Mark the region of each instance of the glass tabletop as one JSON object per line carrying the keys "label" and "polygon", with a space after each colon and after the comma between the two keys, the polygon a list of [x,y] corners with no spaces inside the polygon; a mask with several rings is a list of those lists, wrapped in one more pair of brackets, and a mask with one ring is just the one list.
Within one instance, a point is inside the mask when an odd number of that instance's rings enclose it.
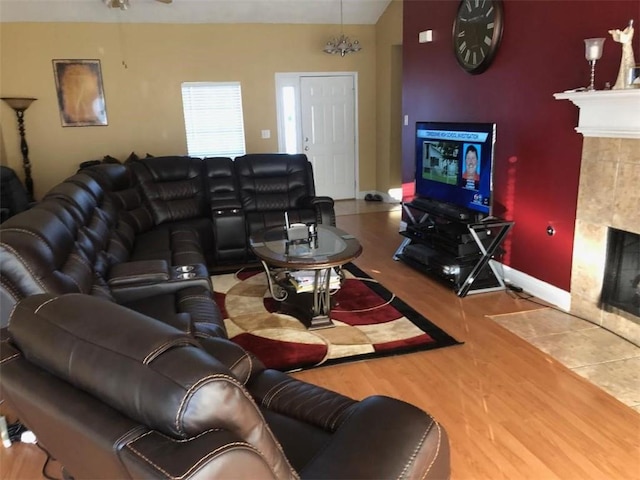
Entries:
{"label": "glass tabletop", "polygon": [[277,227],[258,232],[250,236],[250,245],[254,252],[259,258],[272,265],[276,266],[294,268],[323,268],[345,264],[360,255],[362,248],[359,242],[354,236],[334,227],[317,225],[318,238],[317,247],[313,243],[301,242],[289,242],[286,238],[286,233],[284,227]]}

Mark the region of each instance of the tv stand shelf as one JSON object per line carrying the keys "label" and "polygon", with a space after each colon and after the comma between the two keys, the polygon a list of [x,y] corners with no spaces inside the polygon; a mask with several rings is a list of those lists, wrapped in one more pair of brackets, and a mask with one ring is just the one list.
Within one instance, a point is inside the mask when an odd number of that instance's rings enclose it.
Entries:
{"label": "tv stand shelf", "polygon": [[405,237],[393,256],[394,260],[401,260],[410,266],[443,280],[454,288],[458,296],[463,297],[469,294],[501,290],[505,288],[503,278],[490,260],[502,251],[501,245],[515,222],[489,217],[480,219],[471,212],[462,212],[458,213],[437,206],[433,208],[423,202],[404,202],[402,207],[408,221],[407,229],[399,233]]}

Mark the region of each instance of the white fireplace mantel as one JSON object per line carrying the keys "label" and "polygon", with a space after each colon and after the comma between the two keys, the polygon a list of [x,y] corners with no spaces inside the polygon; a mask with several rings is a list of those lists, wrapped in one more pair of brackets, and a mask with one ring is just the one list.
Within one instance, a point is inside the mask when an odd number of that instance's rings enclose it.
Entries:
{"label": "white fireplace mantel", "polygon": [[640,89],[628,89],[596,91],[566,92],[553,94],[557,100],[570,100],[580,109],[578,126],[574,129],[586,137],[627,138],[640,138]]}

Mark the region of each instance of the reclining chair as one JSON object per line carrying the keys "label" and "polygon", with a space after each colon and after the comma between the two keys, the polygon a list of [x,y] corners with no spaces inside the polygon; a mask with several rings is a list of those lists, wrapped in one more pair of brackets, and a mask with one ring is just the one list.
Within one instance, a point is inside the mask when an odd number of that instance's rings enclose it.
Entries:
{"label": "reclining chair", "polygon": [[77,479],[177,478],[184,479],[238,478],[249,479],[274,478],[411,478],[432,479],[449,477],[449,449],[446,431],[422,410],[401,401],[377,395],[358,401],[298,380],[278,371],[265,369],[259,361],[228,340],[217,338],[195,339],[180,330],[103,299],[81,294],[54,295],[40,294],[19,301],[11,316],[8,343],[2,345],[1,384],[5,399],[26,426],[34,432],[40,445],[64,465],[66,474]]}
{"label": "reclining chair", "polygon": [[284,213],[287,212],[292,223],[315,223],[333,226],[336,224],[333,199],[325,196],[316,196],[312,165],[304,154],[289,155],[285,154],[249,154],[235,158],[234,162],[240,190],[240,198],[246,217],[247,229],[249,234],[272,227],[285,225]]}

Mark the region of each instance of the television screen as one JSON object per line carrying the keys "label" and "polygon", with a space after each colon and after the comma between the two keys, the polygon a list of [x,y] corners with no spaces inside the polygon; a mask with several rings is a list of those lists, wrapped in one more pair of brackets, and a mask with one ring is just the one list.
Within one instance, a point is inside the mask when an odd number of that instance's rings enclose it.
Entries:
{"label": "television screen", "polygon": [[493,153],[496,134],[496,125],[490,123],[416,122],[416,196],[448,203],[487,215],[491,215],[492,201],[492,181]]}

